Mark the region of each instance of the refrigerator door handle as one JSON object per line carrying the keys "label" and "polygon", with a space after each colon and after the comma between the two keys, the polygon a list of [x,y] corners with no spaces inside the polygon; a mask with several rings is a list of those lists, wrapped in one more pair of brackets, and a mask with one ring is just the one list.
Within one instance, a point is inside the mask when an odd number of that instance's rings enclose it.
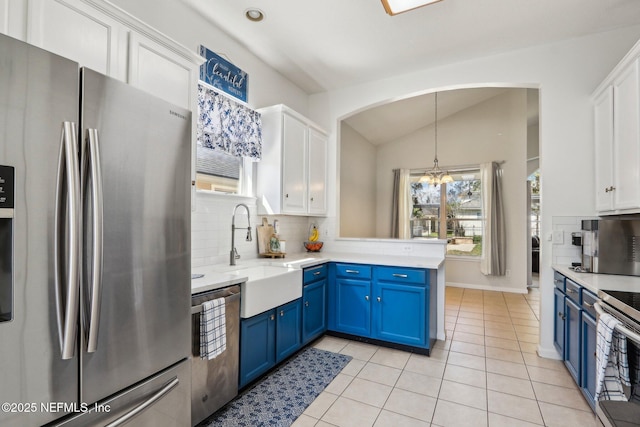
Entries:
{"label": "refrigerator door handle", "polygon": [[97,129],[87,129],[87,143],[89,176],[91,183],[92,204],[91,208],[93,220],[91,225],[92,239],[92,250],[90,287],[91,290],[88,296],[90,299],[89,318],[87,337],[87,352],[91,353],[97,350],[98,335],[100,318],[102,274],[103,256],[103,195],[101,167],[98,132]]}
{"label": "refrigerator door handle", "polygon": [[136,416],[145,410],[163,397],[179,384],[179,380],[178,377],[174,377],[174,378],[148,399],[137,406],[130,411],[119,418],[108,424],[104,427],[118,427],[123,425]]}
{"label": "refrigerator door handle", "polygon": [[61,143],[57,176],[54,240],[54,264],[56,307],[58,328],[62,359],[70,359],[74,357],[77,326],[77,320],[79,299],[79,267],[81,239],[80,198],[80,175],[78,156],[77,128],[75,123],[69,122],[64,122],[62,128]]}

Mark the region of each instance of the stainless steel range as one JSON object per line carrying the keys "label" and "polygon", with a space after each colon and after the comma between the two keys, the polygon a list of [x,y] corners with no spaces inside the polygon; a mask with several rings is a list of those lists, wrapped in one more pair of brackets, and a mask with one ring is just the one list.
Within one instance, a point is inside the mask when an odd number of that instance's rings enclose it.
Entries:
{"label": "stainless steel range", "polygon": [[623,324],[615,330],[627,337],[627,347],[631,387],[624,390],[630,401],[621,401],[601,400],[596,403],[596,413],[605,427],[621,427],[640,426],[640,292],[606,291],[601,290],[598,294],[600,302],[596,304],[596,309],[600,315],[603,310],[618,319]]}

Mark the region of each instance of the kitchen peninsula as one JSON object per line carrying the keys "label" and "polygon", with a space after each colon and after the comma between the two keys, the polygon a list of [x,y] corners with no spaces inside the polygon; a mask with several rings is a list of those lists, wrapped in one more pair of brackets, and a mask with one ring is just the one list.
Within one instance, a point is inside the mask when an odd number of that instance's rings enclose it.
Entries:
{"label": "kitchen peninsula", "polygon": [[282,260],[272,261],[260,259],[247,260],[240,265],[232,267],[219,264],[193,268],[193,274],[204,274],[205,276],[192,280],[192,294],[195,294],[225,287],[231,284],[243,283],[251,278],[247,275],[243,275],[242,271],[254,267],[267,265],[272,266],[284,266],[297,269],[305,269],[324,264],[331,263],[354,264],[425,269],[433,270],[435,274],[435,281],[430,285],[435,286],[436,330],[436,339],[445,340],[444,319],[444,303],[445,271],[444,254],[440,256],[391,256],[387,255],[338,252],[324,252],[320,253],[297,253]]}

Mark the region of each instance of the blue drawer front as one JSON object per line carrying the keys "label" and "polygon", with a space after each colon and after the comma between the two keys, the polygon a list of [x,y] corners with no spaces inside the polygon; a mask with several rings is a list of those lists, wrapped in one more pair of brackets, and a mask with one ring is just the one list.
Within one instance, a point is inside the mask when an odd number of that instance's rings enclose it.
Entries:
{"label": "blue drawer front", "polygon": [[597,296],[591,292],[583,288],[582,289],[582,301],[581,308],[587,313],[594,319],[597,317],[595,309],[593,304],[598,300]]}
{"label": "blue drawer front", "polygon": [[565,284],[565,290],[566,296],[572,300],[575,304],[580,305],[581,303],[581,293],[582,287],[569,279],[566,279]]}
{"label": "blue drawer front", "polygon": [[554,286],[559,289],[563,292],[565,292],[565,277],[561,274],[557,272],[554,272]]}
{"label": "blue drawer front", "polygon": [[425,270],[393,267],[377,267],[376,270],[378,279],[385,281],[392,281],[400,283],[411,283],[424,285],[427,277]]}
{"label": "blue drawer front", "polygon": [[372,276],[372,270],[371,266],[364,265],[358,264],[342,264],[338,263],[336,266],[336,273],[338,276],[350,278],[370,279]]}
{"label": "blue drawer front", "polygon": [[322,265],[305,269],[303,275],[304,279],[304,283],[309,283],[327,277],[328,271],[327,264]]}

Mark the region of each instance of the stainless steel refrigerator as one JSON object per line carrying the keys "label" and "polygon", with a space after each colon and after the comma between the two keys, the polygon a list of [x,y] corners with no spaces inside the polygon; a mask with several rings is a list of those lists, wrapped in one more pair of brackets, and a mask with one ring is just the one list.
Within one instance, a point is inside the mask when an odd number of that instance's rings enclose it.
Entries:
{"label": "stainless steel refrigerator", "polygon": [[190,112],[149,95],[130,86],[87,69],[80,69],[78,64],[0,34],[0,404],[1,426],[79,425],[177,426],[190,426]]}

